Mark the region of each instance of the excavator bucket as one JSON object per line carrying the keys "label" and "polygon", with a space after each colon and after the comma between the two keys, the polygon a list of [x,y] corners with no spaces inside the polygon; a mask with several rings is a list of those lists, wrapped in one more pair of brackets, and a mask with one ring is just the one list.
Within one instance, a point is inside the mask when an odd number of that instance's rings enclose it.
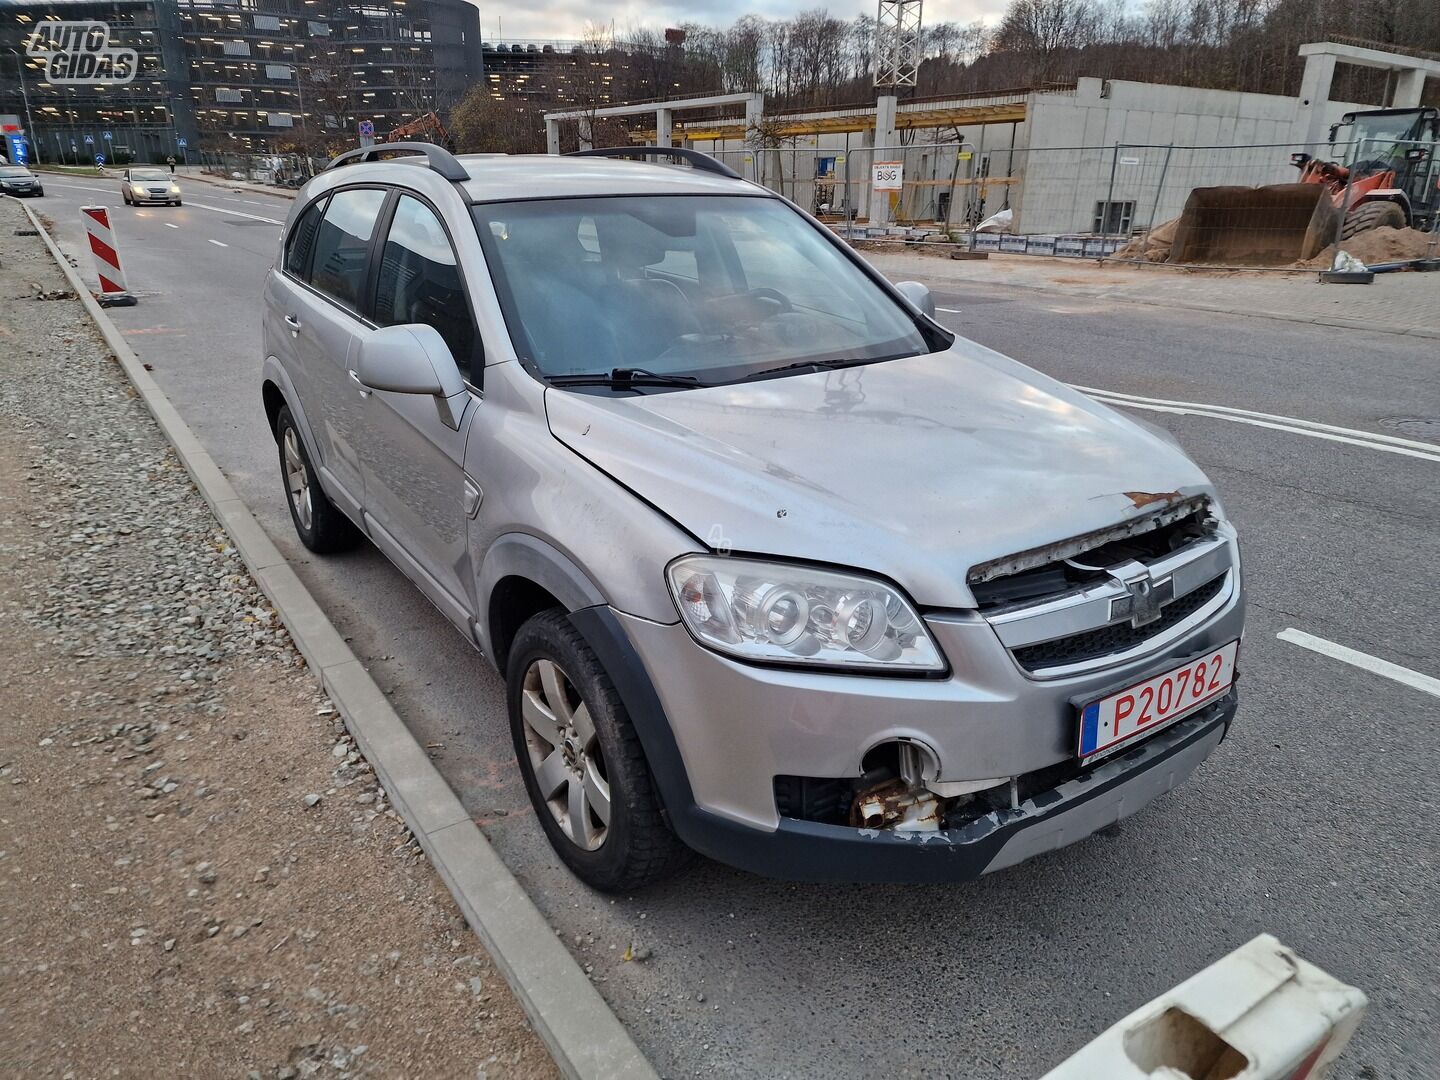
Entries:
{"label": "excavator bucket", "polygon": [[1230,186],[1193,189],[1178,222],[1167,262],[1192,263],[1232,266],[1280,266],[1312,258],[1335,239],[1339,215],[1326,186],[1314,182],[1253,187]]}

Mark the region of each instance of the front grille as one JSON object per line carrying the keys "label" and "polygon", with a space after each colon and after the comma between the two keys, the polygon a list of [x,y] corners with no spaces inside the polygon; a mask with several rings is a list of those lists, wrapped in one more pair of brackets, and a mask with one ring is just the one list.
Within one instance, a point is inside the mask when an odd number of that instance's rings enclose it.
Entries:
{"label": "front grille", "polygon": [[1070,636],[1017,648],[1012,651],[1017,662],[1028,671],[1032,671],[1090,661],[1123,652],[1136,647],[1174,627],[1206,605],[1220,593],[1229,574],[1222,574],[1207,583],[1176,599],[1164,607],[1159,619],[1137,628],[1124,621]]}
{"label": "front grille", "polygon": [[1211,534],[1213,525],[1205,499],[1194,499],[1142,518],[1041,549],[1024,552],[972,568],[967,578],[980,611],[989,615],[1048,600],[1107,580],[1107,568],[1131,559],[1149,564]]}

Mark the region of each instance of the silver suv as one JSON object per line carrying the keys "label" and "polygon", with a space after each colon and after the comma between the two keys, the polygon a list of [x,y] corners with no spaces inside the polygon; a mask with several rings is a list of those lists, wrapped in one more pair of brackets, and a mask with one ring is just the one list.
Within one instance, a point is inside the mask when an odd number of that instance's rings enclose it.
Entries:
{"label": "silver suv", "polygon": [[1236,537],[1206,477],[1169,436],[939,326],[924,285],[893,285],[798,207],[693,151],[632,148],[565,157],[453,156],[429,144],[401,144],[345,154],[299,193],[266,285],[263,394],[297,533],[310,550],[332,553],[366,538],[388,556],[506,679],[514,748],[539,820],[562,860],[595,888],[628,891],[683,864],[690,851],[786,879],[967,880],[1077,840],[1136,811],[1189,776],[1224,737],[1232,720],[1243,601]]}

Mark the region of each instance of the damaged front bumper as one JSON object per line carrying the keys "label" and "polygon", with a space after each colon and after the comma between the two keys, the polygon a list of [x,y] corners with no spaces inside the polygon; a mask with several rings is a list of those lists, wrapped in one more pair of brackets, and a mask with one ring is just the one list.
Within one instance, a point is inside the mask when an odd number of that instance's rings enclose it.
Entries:
{"label": "damaged front bumper", "polygon": [[691,806],[671,816],[677,832],[686,842],[710,857],[744,869],[789,880],[916,883],[970,880],[1078,841],[1134,813],[1187,779],[1223,739],[1238,707],[1235,690],[1226,697],[1133,748],[1047,790],[1035,793],[1017,808],[993,811],[952,830],[910,831],[864,829],[783,818],[774,832],[751,829]]}
{"label": "damaged front bumper", "polygon": [[685,843],[706,856],[745,870],[789,880],[868,882],[940,882],[972,879],[1077,841],[1132,814],[1186,780],[1225,737],[1238,705],[1235,691],[1125,751],[1050,786],[1029,792],[1014,806],[988,812],[954,827],[907,829],[855,827],[781,816],[772,830],[715,813],[698,804],[673,731],[643,662],[611,609],[598,606],[571,613],[572,620],[598,654],[622,699],[641,739],[670,825]]}

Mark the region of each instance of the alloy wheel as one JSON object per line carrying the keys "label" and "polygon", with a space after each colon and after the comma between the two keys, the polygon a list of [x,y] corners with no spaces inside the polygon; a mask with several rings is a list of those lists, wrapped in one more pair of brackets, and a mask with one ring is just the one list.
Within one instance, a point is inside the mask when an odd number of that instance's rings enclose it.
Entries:
{"label": "alloy wheel", "polygon": [[565,673],[555,662],[543,658],[535,660],[526,671],[521,694],[521,711],[529,762],[541,796],[560,828],[573,843],[585,850],[596,850],[606,841],[611,813],[611,792],[591,713]]}
{"label": "alloy wheel", "polygon": [[297,433],[293,427],[287,427],[283,437],[284,468],[286,484],[292,506],[302,528],[308,531],[312,526],[313,515],[308,473],[301,453]]}

